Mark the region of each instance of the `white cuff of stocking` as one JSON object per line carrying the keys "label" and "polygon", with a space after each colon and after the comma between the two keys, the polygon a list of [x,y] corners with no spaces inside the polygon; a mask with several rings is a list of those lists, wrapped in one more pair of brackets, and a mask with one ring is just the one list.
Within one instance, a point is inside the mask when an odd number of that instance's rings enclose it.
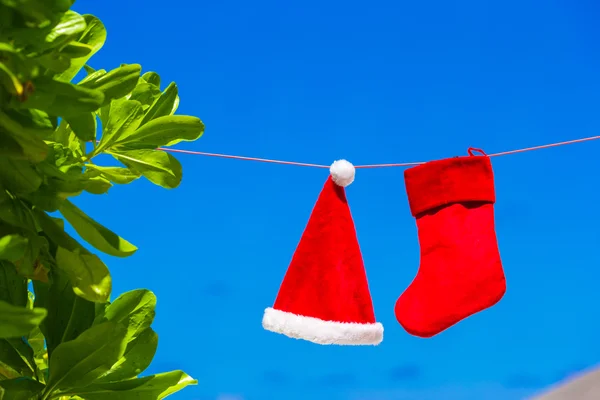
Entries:
{"label": "white cuff of stocking", "polygon": [[377,345],[381,343],[383,339],[383,327],[381,323],[362,324],[358,323],[347,323],[331,321],[326,321],[318,318],[302,316],[291,313],[278,310],[271,308],[267,308],[264,313],[262,324],[263,328],[270,331],[283,334],[291,338],[307,340],[314,343],[326,345],[330,344],[345,345]]}

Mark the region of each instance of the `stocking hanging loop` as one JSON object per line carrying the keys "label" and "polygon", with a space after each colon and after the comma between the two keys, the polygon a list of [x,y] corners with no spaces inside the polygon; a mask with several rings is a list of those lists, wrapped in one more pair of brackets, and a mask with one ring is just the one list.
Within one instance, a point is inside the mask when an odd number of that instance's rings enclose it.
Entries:
{"label": "stocking hanging loop", "polygon": [[479,153],[484,156],[488,156],[487,155],[483,150],[478,148],[470,147],[468,150],[469,157],[470,156],[475,156],[474,152],[475,153]]}

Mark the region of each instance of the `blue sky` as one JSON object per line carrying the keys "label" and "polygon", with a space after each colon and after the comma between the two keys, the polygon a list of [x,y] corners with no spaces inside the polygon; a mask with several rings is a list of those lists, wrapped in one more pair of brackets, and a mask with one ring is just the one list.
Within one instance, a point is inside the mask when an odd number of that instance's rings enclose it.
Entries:
{"label": "blue sky", "polygon": [[[503,400],[520,399],[600,360],[598,307],[600,274],[597,157],[600,141],[494,159],[497,233],[509,289],[501,303],[428,340],[409,336],[394,319],[394,303],[418,271],[419,253],[415,223],[409,212],[401,168],[360,171],[347,191],[364,257],[377,318],[385,325],[385,341],[378,347],[322,347],[264,331],[260,325],[264,308],[272,305],[280,283],[327,173],[323,170],[181,155],[185,176],[180,188],[168,192],[141,180],[129,186],[114,188],[107,196],[82,196],[77,203],[95,218],[141,248],[130,260],[106,258],[114,278],[114,294],[144,286],[156,292],[159,302],[155,327],[160,336],[159,350],[149,373],[182,368],[200,381],[199,385],[171,397],[175,400],[293,400],[297,399],[372,400]],[[110,33],[105,47],[91,62],[92,67],[111,69],[122,63],[138,63],[180,86],[180,113],[200,116],[207,126],[204,138],[180,148],[327,164],[342,157],[356,164],[419,161],[464,155],[469,145],[493,152],[595,135],[600,131],[600,28],[597,23],[600,7],[595,1],[419,1],[372,0],[368,2],[330,0],[280,1],[114,1],[76,3],[76,11],[98,15]]]}

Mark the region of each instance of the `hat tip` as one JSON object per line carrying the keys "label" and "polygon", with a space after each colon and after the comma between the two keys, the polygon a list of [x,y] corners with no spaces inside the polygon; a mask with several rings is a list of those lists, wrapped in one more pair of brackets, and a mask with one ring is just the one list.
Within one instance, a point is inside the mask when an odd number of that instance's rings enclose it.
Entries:
{"label": "hat tip", "polygon": [[346,187],[350,185],[354,181],[355,177],[355,167],[351,163],[346,160],[340,160],[334,161],[330,167],[330,172],[333,182],[342,187]]}

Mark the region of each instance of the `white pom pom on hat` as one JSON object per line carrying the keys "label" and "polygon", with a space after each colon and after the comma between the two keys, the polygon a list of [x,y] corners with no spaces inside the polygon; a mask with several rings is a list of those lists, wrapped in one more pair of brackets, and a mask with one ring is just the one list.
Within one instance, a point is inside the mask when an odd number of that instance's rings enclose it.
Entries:
{"label": "white pom pom on hat", "polygon": [[355,177],[355,167],[351,163],[346,160],[340,160],[334,161],[330,167],[330,173],[333,181],[338,185],[342,187],[346,187],[350,185],[354,181]]}

